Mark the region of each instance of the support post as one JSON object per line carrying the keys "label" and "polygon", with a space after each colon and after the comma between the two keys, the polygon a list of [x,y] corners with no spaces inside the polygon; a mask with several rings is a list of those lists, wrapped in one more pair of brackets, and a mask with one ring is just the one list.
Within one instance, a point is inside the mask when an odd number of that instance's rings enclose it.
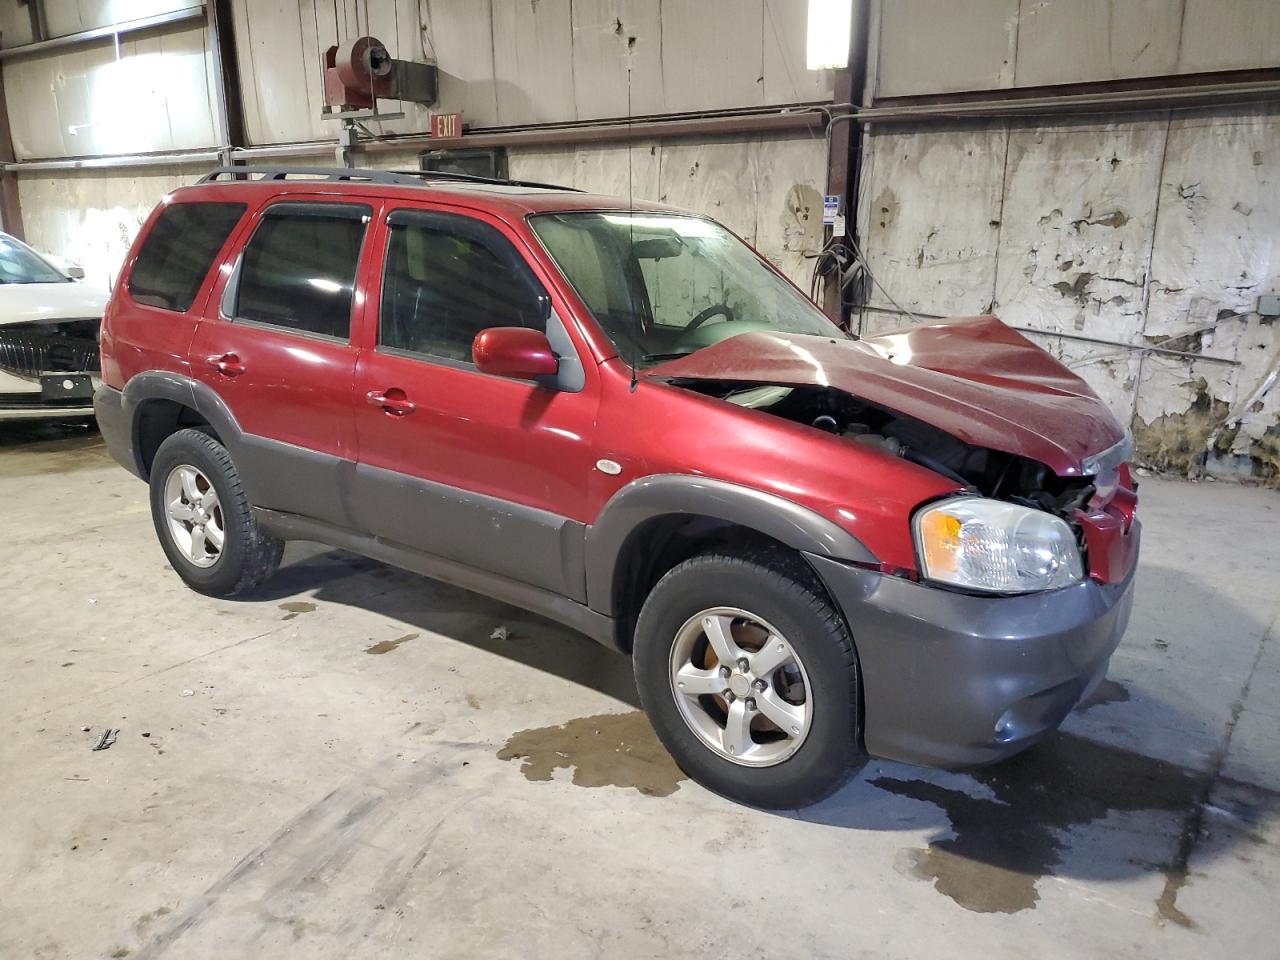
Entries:
{"label": "support post", "polygon": [[[855,119],[835,119],[856,111],[862,100],[866,80],[869,39],[869,10],[872,0],[854,0],[851,12],[850,49],[846,68],[836,71],[834,79],[833,108],[827,133],[829,146],[826,194],[840,197],[840,210],[845,219],[846,236],[852,236],[856,230],[858,198],[857,194],[862,136],[861,124]],[[832,282],[825,283],[823,291],[823,309],[827,316],[843,328],[849,328],[849,313],[838,273]],[[824,240],[831,240],[831,233],[824,230]]]}
{"label": "support post", "polygon": [[242,93],[236,49],[231,0],[209,0],[207,7],[207,18],[210,41],[214,54],[213,61],[216,87],[215,94],[223,141],[220,149],[224,165],[232,165],[235,161],[234,149],[247,146]]}
{"label": "support post", "polygon": [[[828,121],[827,135],[829,148],[826,194],[840,198],[840,210],[846,219],[846,230],[853,221],[852,211],[851,168],[850,160],[851,146],[855,141],[851,128],[855,126],[855,121],[849,120],[838,121],[834,118],[842,115],[844,109],[839,109]],[[841,327],[848,327],[838,271],[825,284],[823,290],[823,310],[830,319]],[[836,71],[834,87],[834,106],[851,103],[853,84],[851,67]],[[832,239],[832,229],[824,228],[824,242]]]}
{"label": "support post", "polygon": [[[4,167],[0,167],[0,227],[7,233],[21,240],[25,239],[19,195],[19,187],[17,175]],[[4,88],[4,68],[0,63],[0,164],[12,163],[16,159],[13,146],[7,103]]]}

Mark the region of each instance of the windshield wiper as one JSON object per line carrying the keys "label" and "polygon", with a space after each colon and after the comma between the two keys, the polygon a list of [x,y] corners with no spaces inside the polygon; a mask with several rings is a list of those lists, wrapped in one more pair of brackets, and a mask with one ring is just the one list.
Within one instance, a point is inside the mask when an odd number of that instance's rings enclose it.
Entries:
{"label": "windshield wiper", "polygon": [[647,354],[641,357],[641,363],[657,363],[681,358],[690,355],[693,351]]}

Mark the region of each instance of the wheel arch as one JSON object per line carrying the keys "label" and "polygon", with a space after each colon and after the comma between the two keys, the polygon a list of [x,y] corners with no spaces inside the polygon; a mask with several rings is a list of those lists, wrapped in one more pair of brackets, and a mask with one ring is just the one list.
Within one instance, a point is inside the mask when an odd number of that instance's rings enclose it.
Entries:
{"label": "wheel arch", "polygon": [[617,647],[628,652],[640,606],[657,579],[679,563],[712,545],[739,547],[769,544],[844,561],[875,563],[877,558],[853,535],[813,511],[769,493],[718,480],[680,475],[657,475],[634,481],[615,494],[587,532],[585,550],[588,605],[614,619]]}
{"label": "wheel arch", "polygon": [[149,479],[151,466],[160,444],[173,433],[188,427],[202,427],[234,454],[242,433],[234,417],[221,399],[211,388],[190,378],[164,371],[147,371],[132,378],[124,389],[124,405],[130,417],[132,450],[138,474],[145,480]]}

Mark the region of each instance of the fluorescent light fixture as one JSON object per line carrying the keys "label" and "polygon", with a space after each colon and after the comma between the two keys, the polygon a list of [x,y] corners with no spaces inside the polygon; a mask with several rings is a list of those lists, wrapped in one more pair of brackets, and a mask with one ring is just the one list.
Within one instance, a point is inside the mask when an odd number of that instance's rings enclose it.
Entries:
{"label": "fluorescent light fixture", "polygon": [[851,37],[853,0],[808,0],[806,65],[809,70],[840,69],[847,67]]}

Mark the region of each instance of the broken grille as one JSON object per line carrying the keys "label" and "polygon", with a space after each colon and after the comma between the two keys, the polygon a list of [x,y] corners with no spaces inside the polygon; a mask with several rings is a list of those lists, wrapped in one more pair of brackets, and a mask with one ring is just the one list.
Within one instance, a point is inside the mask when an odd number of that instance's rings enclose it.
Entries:
{"label": "broken grille", "polygon": [[99,319],[75,319],[16,324],[0,327],[0,369],[27,376],[36,376],[43,373],[80,373],[99,372],[98,334],[100,323]]}

